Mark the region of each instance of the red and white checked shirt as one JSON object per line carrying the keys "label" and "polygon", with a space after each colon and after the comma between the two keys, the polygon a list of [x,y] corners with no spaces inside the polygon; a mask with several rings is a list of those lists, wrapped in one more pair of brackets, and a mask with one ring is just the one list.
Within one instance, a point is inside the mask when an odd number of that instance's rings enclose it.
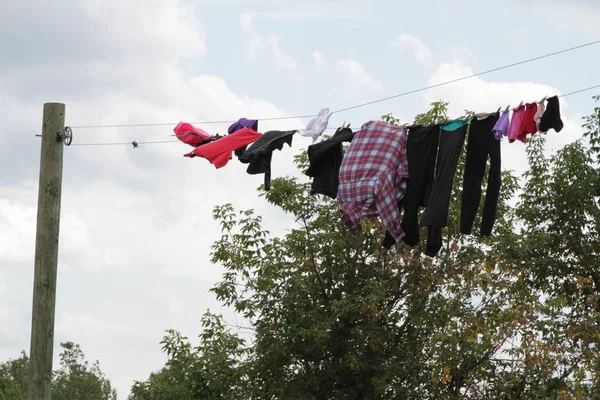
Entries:
{"label": "red and white checked shirt", "polygon": [[408,176],[408,165],[406,151],[406,144],[407,134],[405,128],[389,124],[382,121],[370,121],[365,123],[355,135],[341,164],[339,175],[338,202],[342,220],[354,235],[362,231],[361,221],[367,219],[379,216],[385,229],[398,241],[405,235],[401,225],[401,217],[397,202],[404,197],[406,190],[406,180]]}

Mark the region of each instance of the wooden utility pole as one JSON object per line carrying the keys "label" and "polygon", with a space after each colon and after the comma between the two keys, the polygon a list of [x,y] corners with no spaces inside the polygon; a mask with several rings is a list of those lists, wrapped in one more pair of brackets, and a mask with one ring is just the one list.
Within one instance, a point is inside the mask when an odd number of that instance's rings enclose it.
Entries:
{"label": "wooden utility pole", "polygon": [[53,356],[56,288],[61,201],[64,140],[65,105],[60,103],[45,103],[43,111],[43,123],[41,139],[41,153],[39,182],[35,258],[30,355],[30,364],[28,394],[28,400],[50,400]]}

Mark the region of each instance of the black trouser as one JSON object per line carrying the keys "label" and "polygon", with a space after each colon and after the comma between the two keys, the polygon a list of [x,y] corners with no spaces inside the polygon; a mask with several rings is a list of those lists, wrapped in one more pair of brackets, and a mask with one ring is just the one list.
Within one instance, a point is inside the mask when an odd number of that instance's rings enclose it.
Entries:
{"label": "black trouser", "polygon": [[482,237],[491,235],[495,219],[501,184],[501,148],[500,141],[495,138],[492,131],[498,117],[493,115],[482,120],[474,119],[471,123],[467,148],[462,198],[460,228],[460,232],[466,234],[471,233],[475,217],[479,207],[482,190],[482,182],[485,172],[488,154],[490,158],[490,167],[480,230]]}
{"label": "black trouser", "polygon": [[429,227],[426,254],[431,257],[435,256],[442,247],[442,242],[441,229],[447,226],[448,213],[454,177],[469,125],[466,124],[461,127],[452,131],[441,129],[435,179],[427,203],[420,225]]}
{"label": "black trouser", "polygon": [[[397,205],[405,210],[401,226],[406,235],[401,239],[410,246],[414,246],[420,242],[419,234],[418,215],[419,207],[425,207],[434,182],[434,173],[439,141],[440,128],[439,124],[429,126],[419,126],[409,127],[407,139],[407,156],[409,176],[405,195]],[[395,243],[393,237],[387,232],[383,242],[384,247],[390,249]]]}

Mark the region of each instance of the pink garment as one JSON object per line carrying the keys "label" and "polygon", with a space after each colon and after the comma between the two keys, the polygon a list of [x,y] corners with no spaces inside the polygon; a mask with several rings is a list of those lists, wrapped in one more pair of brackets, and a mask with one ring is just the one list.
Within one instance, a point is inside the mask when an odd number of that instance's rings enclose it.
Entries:
{"label": "pink garment", "polygon": [[185,122],[179,122],[175,128],[173,129],[178,139],[184,143],[188,144],[195,147],[201,142],[206,139],[213,136],[203,130]]}
{"label": "pink garment", "polygon": [[258,140],[263,135],[249,128],[245,127],[232,134],[223,137],[217,140],[198,147],[191,152],[183,155],[190,158],[198,156],[205,158],[218,169],[224,167],[232,157],[232,153],[237,149],[241,148]]}
{"label": "pink garment", "polygon": [[508,139],[509,143],[513,143],[516,139],[524,142],[526,141],[526,137],[521,134],[523,130],[523,124],[525,115],[526,105],[521,105],[513,110],[512,118],[511,119],[508,134]]}

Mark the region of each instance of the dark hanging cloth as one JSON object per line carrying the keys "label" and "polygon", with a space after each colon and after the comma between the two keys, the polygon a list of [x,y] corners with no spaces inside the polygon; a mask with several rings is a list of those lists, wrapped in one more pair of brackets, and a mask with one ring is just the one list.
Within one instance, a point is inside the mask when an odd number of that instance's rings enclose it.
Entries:
{"label": "dark hanging cloth", "polygon": [[339,183],[339,173],[344,154],[343,142],[351,142],[355,133],[349,128],[338,128],[332,138],[309,146],[307,150],[310,165],[306,172],[307,176],[314,178],[312,183],[311,194],[322,194],[336,200]]}
{"label": "dark hanging cloth", "polygon": [[433,257],[438,253],[442,246],[442,238],[441,234],[442,228],[447,226],[448,212],[454,177],[459,159],[464,143],[469,125],[467,120],[454,120],[442,124],[440,136],[435,178],[420,225],[428,227],[428,235],[426,251],[426,255]]}
{"label": "dark hanging cloth", "polygon": [[291,131],[269,131],[265,133],[249,147],[243,153],[239,158],[242,163],[249,164],[247,171],[248,174],[265,174],[264,180],[265,190],[270,190],[271,170],[271,166],[272,154],[274,150],[281,150],[286,142],[291,148],[293,136],[297,131],[292,129]]}
{"label": "dark hanging cloth", "polygon": [[195,147],[198,147],[215,141],[224,137],[219,134],[217,134],[215,135],[205,139],[203,139],[199,142],[192,145]]}
{"label": "dark hanging cloth", "polygon": [[[228,134],[232,134],[244,128],[248,128],[258,132],[258,120],[254,120],[245,118],[241,118],[229,126],[228,130]],[[246,150],[248,146],[243,146],[242,148],[236,149],[234,153],[239,159]]]}
{"label": "dark hanging cloth", "polygon": [[539,126],[539,130],[542,132],[546,132],[550,129],[554,129],[556,132],[560,132],[564,126],[563,122],[561,119],[559,100],[557,96],[554,96],[547,99],[547,103],[545,111],[541,118]]}
{"label": "dark hanging cloth", "polygon": [[475,217],[479,208],[482,191],[482,183],[486,168],[486,163],[489,155],[490,161],[490,167],[483,210],[483,215],[480,230],[480,236],[490,236],[495,220],[497,207],[501,184],[501,142],[494,137],[493,129],[500,115],[496,114],[483,119],[472,118],[469,130],[464,174],[461,211],[460,232],[466,234],[471,233]]}
{"label": "dark hanging cloth", "polygon": [[[419,125],[409,127],[407,138],[408,177],[406,193],[403,199],[398,203],[398,207],[404,210],[402,225],[405,235],[402,239],[407,245],[413,247],[420,242],[418,218],[419,207],[424,207],[427,203],[433,185],[435,168],[440,132],[440,125],[434,125],[426,126]],[[382,245],[389,250],[396,242],[388,231],[387,232]]]}

